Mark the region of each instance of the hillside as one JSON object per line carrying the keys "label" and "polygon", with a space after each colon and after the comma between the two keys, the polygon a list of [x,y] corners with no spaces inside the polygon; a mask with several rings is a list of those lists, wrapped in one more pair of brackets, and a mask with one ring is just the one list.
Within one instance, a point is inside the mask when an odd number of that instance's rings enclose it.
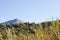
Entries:
{"label": "hillside", "polygon": [[10,24],[0,24],[0,40],[60,40],[60,21],[58,20],[54,20],[56,21],[49,21],[36,24],[37,23],[21,23],[15,24],[17,23],[13,24],[12,23]]}

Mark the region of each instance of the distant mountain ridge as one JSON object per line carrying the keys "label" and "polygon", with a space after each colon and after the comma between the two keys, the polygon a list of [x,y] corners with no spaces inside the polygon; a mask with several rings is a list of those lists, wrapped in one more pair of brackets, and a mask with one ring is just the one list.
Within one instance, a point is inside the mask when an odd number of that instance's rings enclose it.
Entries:
{"label": "distant mountain ridge", "polygon": [[12,20],[11,20],[1,23],[4,24],[14,24],[17,23],[15,24],[23,23],[25,22],[17,18]]}

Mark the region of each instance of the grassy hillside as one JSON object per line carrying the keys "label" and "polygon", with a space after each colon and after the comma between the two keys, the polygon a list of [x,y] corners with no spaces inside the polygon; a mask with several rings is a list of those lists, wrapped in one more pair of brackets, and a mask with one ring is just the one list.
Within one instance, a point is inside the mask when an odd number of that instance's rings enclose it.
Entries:
{"label": "grassy hillside", "polygon": [[39,23],[38,24],[32,23],[26,23],[20,24],[22,23],[18,24],[0,24],[0,40],[60,40],[60,21],[58,20],[54,21],[52,21]]}

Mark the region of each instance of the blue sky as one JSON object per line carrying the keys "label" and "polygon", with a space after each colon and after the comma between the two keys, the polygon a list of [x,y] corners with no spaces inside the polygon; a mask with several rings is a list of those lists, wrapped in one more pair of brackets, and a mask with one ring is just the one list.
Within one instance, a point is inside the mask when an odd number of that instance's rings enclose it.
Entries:
{"label": "blue sky", "polygon": [[60,0],[0,0],[0,22],[2,22],[10,20],[17,18],[24,20],[24,21],[35,22],[37,23],[48,20],[48,21],[52,19],[53,16],[55,20],[57,17],[60,19],[60,14],[59,16],[60,12]]}

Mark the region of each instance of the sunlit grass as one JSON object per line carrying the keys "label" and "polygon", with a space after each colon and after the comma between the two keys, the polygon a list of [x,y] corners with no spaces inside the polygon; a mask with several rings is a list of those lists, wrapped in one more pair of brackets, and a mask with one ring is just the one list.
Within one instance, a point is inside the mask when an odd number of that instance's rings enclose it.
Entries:
{"label": "sunlit grass", "polygon": [[[13,26],[13,24],[8,26],[8,29],[7,26],[5,27],[4,28],[6,28],[6,29],[3,29],[3,26],[2,25],[0,26],[1,28],[0,28],[1,29],[1,32],[0,32],[0,40],[60,40],[60,23],[59,20],[56,20],[56,21],[51,21],[51,25],[50,26],[48,26],[48,22],[45,22],[45,27],[42,26],[42,24],[34,24],[34,23],[31,23],[31,25],[29,25],[28,26],[26,24],[16,24]],[[18,27],[18,28],[15,28],[15,27]],[[4,33],[4,32],[6,32]],[[6,24],[5,25],[6,25]],[[11,26],[12,26],[12,27]]]}

